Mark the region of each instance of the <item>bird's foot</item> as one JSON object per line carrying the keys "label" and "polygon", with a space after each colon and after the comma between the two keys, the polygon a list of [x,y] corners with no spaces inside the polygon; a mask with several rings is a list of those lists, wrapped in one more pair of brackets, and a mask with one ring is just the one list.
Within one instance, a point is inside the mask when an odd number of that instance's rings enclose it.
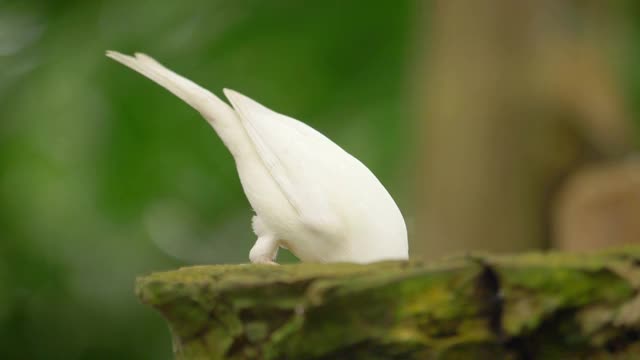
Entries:
{"label": "bird's foot", "polygon": [[258,264],[275,265],[279,265],[279,264],[272,260],[267,258],[259,258],[255,259],[251,259],[251,262],[254,264]]}
{"label": "bird's foot", "polygon": [[[277,255],[278,247],[278,243],[274,237],[271,235],[260,234],[254,246],[250,249],[249,258],[251,263],[258,264],[263,264],[276,265],[278,264],[274,261]],[[258,217],[254,217],[253,224],[254,222],[254,229],[258,230],[256,225],[261,225]]]}

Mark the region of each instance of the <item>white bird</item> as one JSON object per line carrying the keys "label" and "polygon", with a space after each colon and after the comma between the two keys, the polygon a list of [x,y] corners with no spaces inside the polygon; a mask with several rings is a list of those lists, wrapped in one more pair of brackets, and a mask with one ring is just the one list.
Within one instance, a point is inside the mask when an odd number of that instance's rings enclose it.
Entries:
{"label": "white bird", "polygon": [[371,171],[358,160],[315,129],[293,118],[280,114],[233,90],[223,89],[233,108],[209,91],[168,69],[147,55],[138,53],[131,57],[114,51],[107,51],[107,56],[138,72],[162,86],[194,108],[209,122],[233,156],[244,191],[256,214],[251,221],[257,239],[249,254],[250,262],[273,264],[279,247],[287,248],[303,262],[351,262],[364,263],[382,260],[409,258],[406,226],[401,212],[388,192]]}

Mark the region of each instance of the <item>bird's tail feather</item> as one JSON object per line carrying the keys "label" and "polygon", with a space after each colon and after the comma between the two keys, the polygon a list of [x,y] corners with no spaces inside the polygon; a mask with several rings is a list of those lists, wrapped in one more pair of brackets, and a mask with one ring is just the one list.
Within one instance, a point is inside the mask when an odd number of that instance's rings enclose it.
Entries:
{"label": "bird's tail feather", "polygon": [[181,99],[201,113],[214,128],[223,141],[234,155],[243,148],[238,142],[243,140],[246,136],[234,110],[214,94],[186,78],[168,69],[149,56],[141,53],[136,53],[132,56],[109,50],[105,55],[145,76],[163,87]]}

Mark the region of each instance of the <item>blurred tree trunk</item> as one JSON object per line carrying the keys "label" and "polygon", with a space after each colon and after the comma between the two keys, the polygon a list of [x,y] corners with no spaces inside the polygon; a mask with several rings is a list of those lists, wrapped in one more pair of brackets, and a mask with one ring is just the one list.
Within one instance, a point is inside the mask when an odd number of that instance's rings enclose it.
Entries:
{"label": "blurred tree trunk", "polygon": [[439,0],[431,3],[426,52],[426,71],[422,74],[418,101],[421,120],[421,173],[418,232],[421,236],[413,239],[412,252],[419,257],[428,258],[469,250],[514,251],[548,246],[550,239],[550,207],[568,175],[585,164],[618,157],[630,151],[629,126],[618,85],[610,63],[624,29],[616,2],[588,1],[560,2],[552,0],[501,0],[479,1]]}
{"label": "blurred tree trunk", "polygon": [[552,235],[554,240],[554,246],[560,249],[569,250],[597,249],[606,247],[623,245],[640,242],[640,162],[631,159],[617,163],[590,166],[573,174],[562,188],[555,201],[552,215],[553,221]]}

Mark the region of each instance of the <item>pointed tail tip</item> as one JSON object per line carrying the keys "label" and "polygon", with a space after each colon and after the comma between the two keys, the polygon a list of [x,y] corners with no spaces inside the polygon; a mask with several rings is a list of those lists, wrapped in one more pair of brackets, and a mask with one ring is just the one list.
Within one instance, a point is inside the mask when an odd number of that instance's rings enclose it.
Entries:
{"label": "pointed tail tip", "polygon": [[129,55],[122,53],[118,51],[110,50],[106,50],[104,54],[108,57],[116,60],[121,59],[138,59],[142,57],[148,57],[147,55],[140,53],[135,52],[134,56]]}
{"label": "pointed tail tip", "polygon": [[110,58],[121,62],[121,58],[122,59],[130,57],[117,51],[111,50],[106,50],[105,55]]}

